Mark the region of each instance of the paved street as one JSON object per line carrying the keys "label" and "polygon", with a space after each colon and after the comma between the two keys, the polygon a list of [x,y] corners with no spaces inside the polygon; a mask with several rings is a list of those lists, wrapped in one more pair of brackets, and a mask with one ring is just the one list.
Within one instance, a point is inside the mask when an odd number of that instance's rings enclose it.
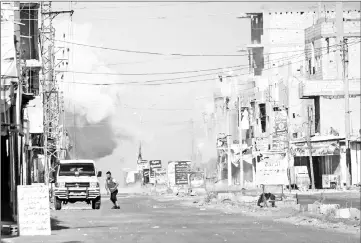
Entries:
{"label": "paved street", "polygon": [[121,195],[120,199],[121,205],[121,210],[110,210],[111,204],[108,200],[103,200],[102,208],[98,211],[91,210],[87,207],[70,206],[68,210],[56,211],[51,211],[54,218],[52,236],[23,237],[8,239],[3,242],[25,242],[29,243],[52,242],[74,243],[87,242],[103,242],[107,241],[120,242],[170,242],[174,243],[189,242],[216,242],[253,242],[257,243],[268,242],[286,243],[293,242],[315,243],[338,242],[342,243],[359,242],[360,239],[349,235],[325,231],[309,227],[304,227],[277,223],[267,220],[263,220],[238,214],[226,214],[220,211],[208,209],[204,210],[194,207],[183,206],[179,200],[157,201],[149,196],[131,196]]}

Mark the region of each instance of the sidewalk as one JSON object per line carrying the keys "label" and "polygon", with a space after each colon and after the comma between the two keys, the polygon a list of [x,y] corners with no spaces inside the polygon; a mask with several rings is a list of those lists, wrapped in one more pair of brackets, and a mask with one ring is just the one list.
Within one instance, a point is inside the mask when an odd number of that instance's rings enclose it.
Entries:
{"label": "sidewalk", "polygon": [[340,194],[345,193],[356,194],[354,195],[360,194],[360,189],[356,188],[358,189],[349,190],[337,189],[322,189],[310,190],[306,191],[292,190],[291,192],[288,190],[284,190],[284,193],[287,194],[291,194],[306,195],[325,194]]}

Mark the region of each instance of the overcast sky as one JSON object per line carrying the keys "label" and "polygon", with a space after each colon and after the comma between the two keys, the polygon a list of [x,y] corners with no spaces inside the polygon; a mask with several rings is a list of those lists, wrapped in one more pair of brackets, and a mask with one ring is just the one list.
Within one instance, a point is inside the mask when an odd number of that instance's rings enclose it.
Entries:
{"label": "overcast sky", "polygon": [[[57,46],[64,46],[70,49],[68,71],[99,73],[104,74],[64,73],[63,79],[67,114],[66,123],[74,139],[74,118],[77,118],[76,140],[79,156],[97,160],[99,166],[104,170],[120,171],[123,167],[135,168],[139,138],[144,141],[144,159],[160,159],[164,162],[170,160],[189,159],[191,154],[191,128],[189,120],[194,119],[198,136],[197,142],[203,141],[202,133],[201,110],[210,99],[215,81],[192,82],[199,79],[216,78],[216,71],[204,72],[213,75],[170,81],[161,81],[167,83],[193,81],[183,84],[166,84],[153,86],[137,85],[123,85],[99,86],[70,83],[123,83],[170,79],[200,74],[196,73],[165,75],[149,75],[139,76],[109,75],[116,73],[145,73],[176,72],[218,68],[247,64],[247,57],[187,57],[141,54],[67,44],[57,40]],[[100,47],[146,52],[196,54],[241,54],[236,51],[250,42],[250,25],[248,19],[236,19],[241,12],[260,11],[263,3],[107,3],[71,3],[53,2],[53,10],[62,10],[75,9],[72,19],[67,15],[60,15],[55,18],[56,39]],[[308,7],[318,5],[310,2]],[[62,58],[61,50],[57,57]],[[278,3],[279,7],[285,3]]]}

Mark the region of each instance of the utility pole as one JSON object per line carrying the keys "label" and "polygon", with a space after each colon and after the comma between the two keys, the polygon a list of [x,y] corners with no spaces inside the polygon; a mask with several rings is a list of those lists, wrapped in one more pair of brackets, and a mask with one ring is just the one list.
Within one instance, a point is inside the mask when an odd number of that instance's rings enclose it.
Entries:
{"label": "utility pole", "polygon": [[239,157],[240,169],[239,174],[240,172],[240,184],[241,190],[244,186],[244,177],[243,158],[243,145],[242,126],[242,121],[241,117],[242,113],[241,114],[242,108],[242,104],[241,95],[239,95],[238,100],[238,116],[239,140],[240,155]]}
{"label": "utility pole", "polygon": [[290,139],[291,141],[290,133],[290,129],[289,131],[290,125],[290,107],[289,102],[290,98],[290,78],[292,74],[292,66],[291,62],[289,62],[288,69],[286,92],[287,101],[287,127],[286,131],[287,141],[287,159],[288,163],[287,170],[287,174],[289,185],[289,189],[290,193],[292,189],[291,186],[292,182],[291,181],[291,144]]}
{"label": "utility pole", "polygon": [[232,184],[232,169],[231,152],[231,140],[230,133],[231,135],[230,128],[230,111],[226,106],[227,118],[227,123],[226,121],[227,129],[227,154],[228,172],[228,186],[231,186]]}
{"label": "utility pole", "polygon": [[59,94],[59,88],[55,78],[54,63],[54,40],[55,32],[52,23],[53,18],[60,14],[67,13],[73,14],[74,11],[52,11],[51,2],[41,2],[41,13],[42,15],[40,36],[42,63],[42,74],[40,79],[41,87],[41,92],[43,101],[44,129],[44,151],[45,175],[44,177],[46,186],[49,184],[49,176],[52,171],[51,167],[55,165],[59,159],[60,152],[60,148],[59,144],[60,142],[59,125],[60,117]]}
{"label": "utility pole", "polygon": [[310,164],[311,176],[312,190],[316,189],[315,188],[314,174],[313,163],[312,153],[311,136],[312,118],[312,108],[313,107],[309,106],[307,111],[308,113],[308,121],[307,126],[308,124],[307,135],[307,144],[309,152],[309,158]]}
{"label": "utility pole", "polygon": [[349,187],[352,183],[351,163],[350,144],[350,120],[349,99],[349,90],[348,69],[348,48],[347,39],[343,38],[343,76],[344,82],[345,104],[345,122],[346,154],[346,158],[347,174],[346,172],[347,178],[348,176],[346,183]]}
{"label": "utility pole", "polygon": [[195,141],[193,140],[195,140],[194,135],[194,122],[192,118],[190,121],[191,137],[191,160],[194,167],[195,163],[194,148]]}
{"label": "utility pole", "polygon": [[[344,36],[343,8],[343,2],[336,2],[336,24],[337,42],[340,46],[339,51],[340,49],[340,55],[336,55],[337,59],[337,65],[343,67],[342,72],[340,67],[338,70],[338,78],[343,79],[344,83],[345,111],[345,122],[346,156],[346,169],[347,167],[346,176],[346,186],[350,186],[352,182],[351,164],[350,145],[350,121],[349,98],[349,91],[348,68],[348,47],[347,40]],[[340,57],[343,57],[341,62]]]}

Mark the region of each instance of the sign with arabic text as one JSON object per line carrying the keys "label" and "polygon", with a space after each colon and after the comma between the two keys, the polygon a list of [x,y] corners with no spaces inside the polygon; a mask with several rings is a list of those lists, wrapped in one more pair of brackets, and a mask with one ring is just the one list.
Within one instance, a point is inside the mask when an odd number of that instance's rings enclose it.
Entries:
{"label": "sign with arabic text", "polygon": [[186,161],[179,161],[175,163],[175,184],[178,185],[188,185],[188,174],[190,170],[190,163],[189,163]]}
{"label": "sign with arabic text", "polygon": [[[340,155],[340,149],[338,141],[322,141],[318,142],[312,142],[311,145],[311,152],[312,156],[319,156],[336,155]],[[296,143],[291,146],[291,152],[294,156],[298,156],[302,157],[305,156],[309,156],[309,152],[310,152],[306,142],[299,142],[301,143]]]}
{"label": "sign with arabic text", "polygon": [[257,177],[256,176],[257,184],[258,185],[262,184],[266,185],[285,184],[288,184],[287,171],[288,163],[286,153],[264,153],[261,160],[257,163],[256,167],[256,171]]}
{"label": "sign with arabic text", "polygon": [[268,138],[257,138],[256,137],[255,142],[256,151],[265,151],[269,150],[269,142]]}
{"label": "sign with arabic text", "polygon": [[146,169],[150,168],[149,167],[149,164],[147,160],[140,160],[139,162],[138,160],[137,166],[137,170],[140,171]]}
{"label": "sign with arabic text", "polygon": [[281,110],[279,111],[275,111],[275,133],[278,134],[282,134],[286,133],[288,129],[287,124],[287,112],[285,110]]}
{"label": "sign with arabic text", "polygon": [[287,149],[287,145],[288,141],[287,140],[287,134],[281,135],[281,134],[279,135],[273,135],[272,138],[272,150],[277,151],[285,151],[283,150]]}
{"label": "sign with arabic text", "polygon": [[19,235],[51,235],[50,213],[49,196],[49,187],[42,184],[36,185],[27,185],[17,186],[18,210],[18,217]]}
{"label": "sign with arabic text", "polygon": [[166,184],[167,180],[167,173],[166,169],[156,169],[155,172],[155,178],[156,184],[161,185]]}

